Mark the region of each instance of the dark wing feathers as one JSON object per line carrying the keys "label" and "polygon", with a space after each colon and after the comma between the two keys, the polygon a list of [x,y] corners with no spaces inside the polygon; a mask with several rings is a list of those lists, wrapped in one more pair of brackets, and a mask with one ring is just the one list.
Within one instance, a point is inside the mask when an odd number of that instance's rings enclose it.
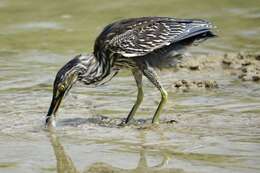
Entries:
{"label": "dark wing feathers", "polygon": [[[189,19],[185,20],[181,19],[170,18],[164,17],[147,17],[143,18],[140,18],[123,20],[112,24],[106,27],[99,37],[97,38],[96,43],[101,41],[105,44],[103,48],[108,49],[113,52],[121,54],[126,57],[130,57],[143,56],[155,50],[178,42],[185,39],[207,32],[209,32],[212,26],[209,22],[203,20]],[[99,48],[95,46],[95,52]]]}

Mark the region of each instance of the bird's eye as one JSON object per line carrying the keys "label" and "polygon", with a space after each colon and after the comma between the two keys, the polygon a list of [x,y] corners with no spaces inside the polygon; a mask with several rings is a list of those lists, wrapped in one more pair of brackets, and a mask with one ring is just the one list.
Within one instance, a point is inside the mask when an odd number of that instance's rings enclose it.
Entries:
{"label": "bird's eye", "polygon": [[60,85],[59,88],[60,91],[64,91],[65,90],[65,86],[64,85]]}

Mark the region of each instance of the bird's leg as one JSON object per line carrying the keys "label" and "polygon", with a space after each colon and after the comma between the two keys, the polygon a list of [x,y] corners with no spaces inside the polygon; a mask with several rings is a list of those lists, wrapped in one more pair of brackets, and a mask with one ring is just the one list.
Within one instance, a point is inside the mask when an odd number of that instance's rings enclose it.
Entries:
{"label": "bird's leg", "polygon": [[148,65],[143,69],[143,74],[151,81],[156,88],[158,88],[161,94],[161,100],[157,109],[153,117],[152,122],[153,123],[154,123],[158,124],[159,122],[159,117],[161,112],[163,108],[163,107],[167,101],[168,95],[166,91],[162,86],[158,79],[157,75],[154,69]]}
{"label": "bird's leg", "polygon": [[143,95],[142,82],[142,75],[141,71],[137,70],[132,70],[132,73],[135,79],[137,86],[138,90],[137,99],[128,116],[125,123],[128,124],[133,118],[133,117],[135,114],[143,99]]}

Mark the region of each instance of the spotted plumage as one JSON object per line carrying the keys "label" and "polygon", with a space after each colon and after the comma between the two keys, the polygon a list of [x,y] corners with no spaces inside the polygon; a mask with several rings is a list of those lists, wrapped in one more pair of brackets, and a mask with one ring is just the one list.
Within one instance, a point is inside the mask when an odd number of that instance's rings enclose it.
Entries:
{"label": "spotted plumage", "polygon": [[[167,17],[143,17],[141,18],[136,18],[120,20],[106,26],[97,38],[95,42],[93,54],[83,55],[76,56],[76,57],[65,65],[58,73],[55,80],[54,85],[53,99],[49,111],[47,115],[46,124],[49,124],[52,114],[55,114],[59,106],[60,102],[59,98],[63,96],[65,91],[67,92],[76,81],[82,82],[88,85],[93,84],[98,85],[108,81],[114,77],[123,67],[131,70],[135,78],[138,90],[137,100],[129,114],[125,122],[128,123],[133,117],[141,102],[143,97],[142,82],[142,77],[143,75],[148,78],[161,93],[162,97],[161,101],[156,111],[152,121],[154,123],[158,122],[159,116],[163,106],[167,99],[167,93],[163,88],[159,81],[154,68],[161,68],[171,62],[177,62],[177,57],[182,54],[182,50],[188,46],[205,40],[208,38],[215,36],[212,31],[212,24],[204,20],[198,19],[179,19]],[[58,86],[64,86],[61,88]]]}

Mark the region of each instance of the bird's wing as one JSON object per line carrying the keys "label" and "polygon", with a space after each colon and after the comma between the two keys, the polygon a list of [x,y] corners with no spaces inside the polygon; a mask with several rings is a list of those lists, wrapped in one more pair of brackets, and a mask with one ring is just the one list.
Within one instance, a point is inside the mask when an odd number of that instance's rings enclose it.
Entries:
{"label": "bird's wing", "polygon": [[130,57],[143,56],[155,50],[163,47],[177,42],[196,35],[209,31],[213,27],[209,22],[202,20],[194,20],[192,19],[180,20],[172,18],[159,18],[156,20],[144,20],[136,23],[132,23],[128,25],[122,25],[124,31],[119,34],[114,36],[109,42],[109,49],[113,52],[118,53],[126,57]]}

